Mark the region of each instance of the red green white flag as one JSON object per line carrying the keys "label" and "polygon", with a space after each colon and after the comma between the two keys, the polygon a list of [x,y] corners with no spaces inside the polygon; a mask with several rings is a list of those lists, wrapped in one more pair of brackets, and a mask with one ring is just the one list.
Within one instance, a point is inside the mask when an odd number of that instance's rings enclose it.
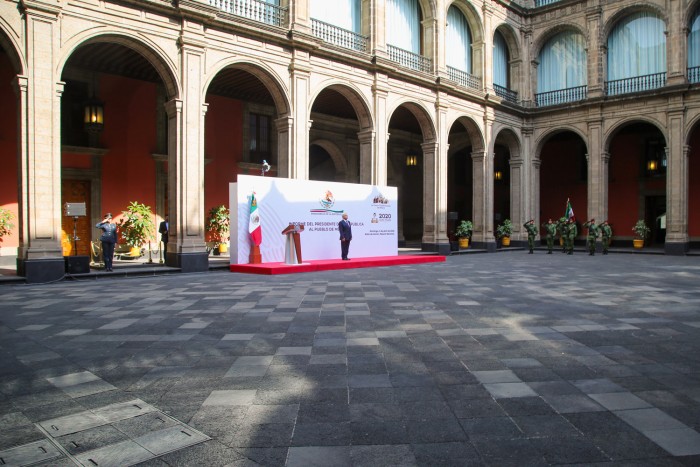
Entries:
{"label": "red green white flag", "polygon": [[572,218],[573,216],[574,218],[574,212],[571,203],[569,199],[567,199],[567,205],[566,205],[564,217],[566,217],[567,220]]}
{"label": "red green white flag", "polygon": [[249,222],[249,231],[252,241],[255,246],[259,246],[262,241],[261,221],[259,213],[257,203],[254,192],[251,197],[250,213]]}

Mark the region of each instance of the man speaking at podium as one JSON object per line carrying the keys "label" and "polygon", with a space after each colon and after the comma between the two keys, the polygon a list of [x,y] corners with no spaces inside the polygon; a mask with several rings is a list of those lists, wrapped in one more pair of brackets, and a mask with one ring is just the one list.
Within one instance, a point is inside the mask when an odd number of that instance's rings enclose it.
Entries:
{"label": "man speaking at podium", "polygon": [[349,260],[348,256],[349,246],[352,239],[352,230],[350,222],[348,220],[348,214],[343,212],[342,216],[342,220],[339,222],[338,227],[340,235],[341,247],[341,256],[342,260]]}

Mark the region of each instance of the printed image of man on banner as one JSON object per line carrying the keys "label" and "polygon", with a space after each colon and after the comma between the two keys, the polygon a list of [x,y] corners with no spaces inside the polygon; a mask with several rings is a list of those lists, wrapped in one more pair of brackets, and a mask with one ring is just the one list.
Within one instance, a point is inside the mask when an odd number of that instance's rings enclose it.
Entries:
{"label": "printed image of man on banner", "polygon": [[249,223],[249,232],[252,243],[250,251],[250,264],[258,264],[262,263],[262,258],[259,246],[262,242],[262,237],[261,220],[258,208],[257,201],[255,197],[255,191],[251,195]]}

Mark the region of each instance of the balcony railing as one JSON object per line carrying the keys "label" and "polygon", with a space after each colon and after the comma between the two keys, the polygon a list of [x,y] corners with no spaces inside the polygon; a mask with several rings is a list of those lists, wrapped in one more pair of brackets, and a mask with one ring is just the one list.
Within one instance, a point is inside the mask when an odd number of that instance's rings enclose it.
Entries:
{"label": "balcony railing", "polygon": [[548,5],[558,2],[562,0],[535,0],[535,7],[538,7]]}
{"label": "balcony railing", "polygon": [[700,66],[696,67],[689,67],[687,70],[687,78],[689,83],[699,83],[700,81]]}
{"label": "balcony railing", "polygon": [[580,101],[586,99],[587,95],[587,85],[540,93],[535,93],[535,105],[541,107],[555,105],[570,102]]}
{"label": "balcony railing", "polygon": [[666,72],[647,75],[610,81],[605,82],[605,90],[607,95],[616,95],[632,93],[660,88],[666,85]]}
{"label": "balcony railing", "polygon": [[267,24],[283,27],[287,25],[287,8],[283,8],[276,5],[259,0],[209,0],[209,4],[221,10],[234,15],[243,17]]}
{"label": "balcony railing", "polygon": [[458,83],[463,86],[475,89],[481,89],[481,80],[480,78],[469,73],[449,66],[447,68],[449,79]]}
{"label": "balcony railing", "polygon": [[516,104],[518,103],[518,96],[517,92],[496,84],[493,85],[496,95],[506,101]]}
{"label": "balcony railing", "polygon": [[400,64],[401,66],[423,72],[432,72],[432,60],[422,56],[399,48],[391,45],[387,45],[387,49],[390,60]]}
{"label": "balcony railing", "polygon": [[311,19],[312,34],[316,37],[326,42],[334,44],[344,48],[355,50],[367,53],[369,41],[367,37],[345,29],[315,19]]}

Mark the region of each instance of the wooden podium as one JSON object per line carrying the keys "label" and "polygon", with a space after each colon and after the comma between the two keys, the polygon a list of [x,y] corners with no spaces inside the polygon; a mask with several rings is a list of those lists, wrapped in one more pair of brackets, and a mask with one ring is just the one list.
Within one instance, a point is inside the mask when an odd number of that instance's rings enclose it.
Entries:
{"label": "wooden podium", "polygon": [[285,264],[302,264],[302,254],[300,236],[300,232],[304,231],[304,224],[294,224],[290,223],[281,233],[286,235],[285,250]]}

